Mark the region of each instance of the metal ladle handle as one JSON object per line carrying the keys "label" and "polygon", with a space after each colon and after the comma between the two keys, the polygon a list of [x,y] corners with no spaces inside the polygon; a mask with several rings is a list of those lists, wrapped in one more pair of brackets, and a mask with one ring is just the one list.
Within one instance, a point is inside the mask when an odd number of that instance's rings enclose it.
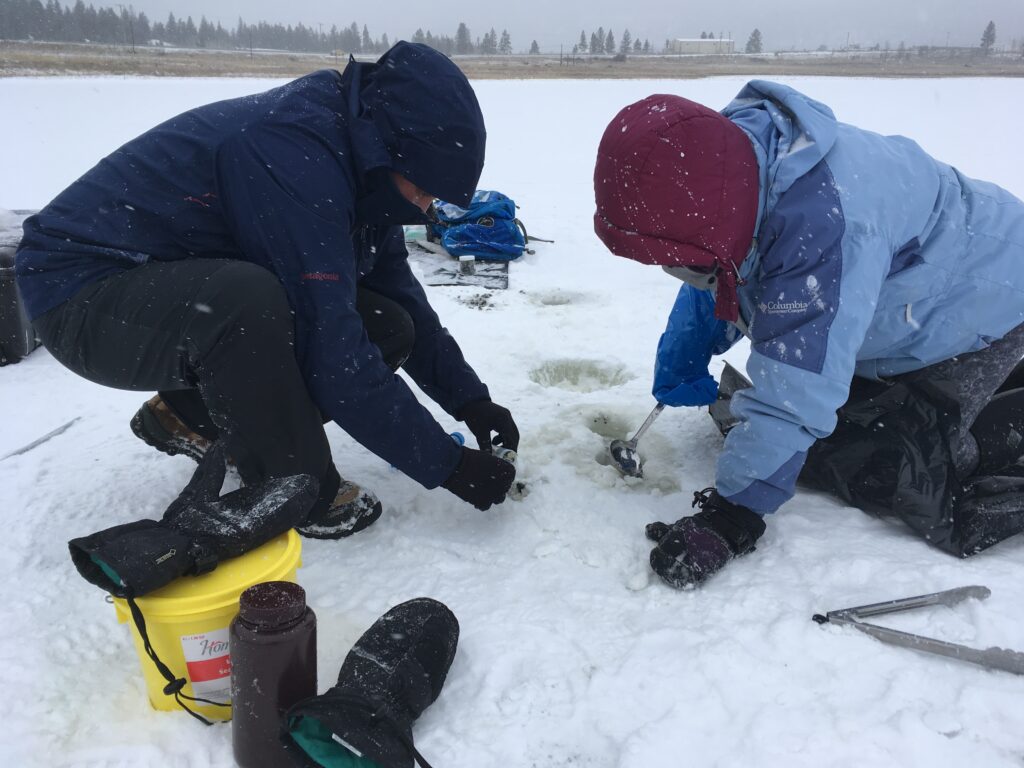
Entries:
{"label": "metal ladle handle", "polygon": [[658,403],[634,435],[629,442],[635,445],[638,441],[649,428],[664,409],[665,405],[662,403]]}

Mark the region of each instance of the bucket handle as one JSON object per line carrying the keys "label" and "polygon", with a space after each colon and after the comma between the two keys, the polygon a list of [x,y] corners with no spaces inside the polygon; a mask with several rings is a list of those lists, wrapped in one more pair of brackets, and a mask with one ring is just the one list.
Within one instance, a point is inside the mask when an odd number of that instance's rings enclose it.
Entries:
{"label": "bucket handle", "polygon": [[143,613],[137,604],[133,595],[129,592],[126,596],[126,600],[132,615],[132,617],[143,643],[145,651],[167,683],[163,690],[164,695],[173,695],[179,706],[194,718],[208,726],[215,724],[188,706],[182,699],[213,706],[230,707],[230,703],[221,703],[198,697],[193,697],[182,693],[182,689],[189,682],[183,677],[176,678],[168,667],[158,656],[150,642]]}

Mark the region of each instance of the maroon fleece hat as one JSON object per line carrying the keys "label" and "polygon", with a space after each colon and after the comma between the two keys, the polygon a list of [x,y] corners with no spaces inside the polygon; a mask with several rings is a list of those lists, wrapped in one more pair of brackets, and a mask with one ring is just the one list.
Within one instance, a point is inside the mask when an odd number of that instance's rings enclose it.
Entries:
{"label": "maroon fleece hat", "polygon": [[702,105],[677,96],[655,94],[626,107],[610,122],[600,142],[594,176],[596,211],[594,219],[596,233],[612,253],[646,264],[717,269],[716,317],[734,321],[739,314],[736,293],[737,272],[752,244],[759,199],[759,177],[756,157],[747,135],[726,117]]}

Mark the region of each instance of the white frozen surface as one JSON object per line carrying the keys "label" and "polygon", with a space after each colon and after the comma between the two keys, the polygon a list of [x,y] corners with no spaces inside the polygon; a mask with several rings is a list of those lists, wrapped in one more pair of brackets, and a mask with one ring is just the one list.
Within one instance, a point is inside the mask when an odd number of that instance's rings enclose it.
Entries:
{"label": "white frozen surface", "polygon": [[[430,288],[431,299],[498,401],[512,408],[523,434],[519,464],[532,489],[526,498],[481,514],[441,489],[429,493],[329,427],[341,473],[377,491],[387,508],[378,524],[347,541],[304,541],[302,582],[320,619],[320,688],[330,685],[351,642],[391,604],[424,594],[448,603],[463,624],[460,649],[443,695],[416,726],[417,745],[437,768],[496,766],[675,768],[679,766],[1020,766],[1024,760],[1024,679],[880,644],[851,630],[815,625],[811,613],[971,584],[991,587],[990,600],[903,618],[891,624],[956,642],[1024,648],[1024,537],[962,562],[930,548],[907,531],[805,491],[773,518],[757,552],[732,564],[701,590],[675,593],[650,576],[643,525],[655,519],[670,521],[690,512],[691,492],[710,484],[720,439],[705,411],[669,410],[642,440],[647,479],[626,483],[603,460],[609,439],[630,436],[654,404],[649,392],[654,348],[679,283],[659,271],[610,256],[591,233],[593,156],[602,130],[618,108],[653,92],[674,92],[720,108],[740,89],[744,78],[689,81],[490,81],[476,84],[489,129],[488,162],[481,185],[513,195],[530,232],[557,240],[512,265],[511,288],[482,300],[480,289]],[[159,515],[192,473],[189,460],[158,455],[130,435],[127,422],[146,395],[105,389],[73,376],[40,350],[19,365],[0,369],[0,457],[80,415],[69,430],[27,453],[0,462],[0,523],[3,527],[0,656],[5,691],[0,704],[0,762],[6,766],[231,766],[229,730],[150,710],[129,635],[99,591],[76,576],[65,541],[117,523]],[[40,207],[105,153],[155,123],[192,105],[269,88],[270,80],[0,79],[0,208]],[[794,78],[785,80],[831,106],[840,118],[886,133],[904,133],[964,172],[1024,193],[1024,156],[1019,150],[1024,98],[1023,80],[861,80]],[[443,426],[461,427],[435,408]],[[744,350],[726,356],[742,366]]]}

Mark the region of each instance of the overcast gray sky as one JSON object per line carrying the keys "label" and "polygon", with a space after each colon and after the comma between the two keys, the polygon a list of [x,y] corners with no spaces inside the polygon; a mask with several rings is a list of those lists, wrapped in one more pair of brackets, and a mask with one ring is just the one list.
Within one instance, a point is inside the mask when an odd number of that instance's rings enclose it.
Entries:
{"label": "overcast gray sky", "polygon": [[[375,39],[385,31],[391,40],[411,37],[418,27],[453,36],[460,20],[467,23],[475,39],[493,27],[499,32],[508,29],[515,49],[525,51],[534,38],[546,52],[578,41],[580,29],[612,28],[617,41],[626,27],[634,37],[648,38],[659,51],[667,37],[699,37],[702,31],[721,33],[744,44],[753,28],[760,28],[767,50],[842,46],[847,40],[864,45],[889,42],[896,47],[901,40],[908,45],[977,45],[989,19],[996,23],[998,47],[1024,39],[1024,0],[748,0],[517,0],[495,3],[448,0],[378,0],[374,2],[345,3],[334,0],[132,0],[134,10],[146,12],[152,20],[164,20],[168,12],[193,17],[197,23],[202,15],[225,26],[234,26],[240,16],[249,21],[336,25],[365,24]],[[90,0],[96,6],[113,5],[106,0]]]}

